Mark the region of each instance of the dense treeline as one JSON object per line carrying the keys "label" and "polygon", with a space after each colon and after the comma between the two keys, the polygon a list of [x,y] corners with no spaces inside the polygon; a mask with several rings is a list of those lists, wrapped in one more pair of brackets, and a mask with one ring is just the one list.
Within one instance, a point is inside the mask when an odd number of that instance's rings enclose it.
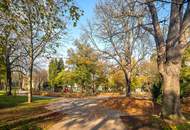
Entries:
{"label": "dense treeline", "polygon": [[80,89],[81,93],[86,92],[95,93],[97,90],[97,86],[101,86],[103,87],[106,81],[106,79],[107,75],[105,74],[106,70],[105,66],[107,65],[102,61],[102,60],[100,55],[92,48],[88,45],[79,41],[75,41],[76,49],[69,49],[68,52],[68,57],[66,61],[65,67],[62,67],[60,71],[59,69],[60,60],[62,64],[62,60],[53,59],[50,61],[49,68],[49,81],[50,85],[53,81],[53,86],[63,86],[67,87],[69,86],[73,88],[73,90],[76,84],[77,86],[78,87],[74,89]]}
{"label": "dense treeline", "polygon": [[[119,66],[112,65],[110,61],[106,60],[101,53],[94,49],[88,44],[83,41],[77,40],[75,44],[74,48],[68,49],[67,60],[63,61],[60,57],[59,59],[55,58],[51,59],[49,65],[48,77],[49,89],[58,92],[64,92],[65,89],[67,89],[71,92],[79,92],[91,94],[96,94],[100,92],[117,92],[124,93],[126,88],[125,87],[125,78],[124,74],[122,70],[120,70]],[[162,89],[161,88],[161,78],[158,71],[156,61],[156,57],[154,52],[151,57],[147,59],[143,59],[133,72],[135,73],[132,77],[131,87],[132,93],[139,89],[152,95],[154,99],[153,100],[160,102],[161,100]],[[181,79],[180,77],[181,85],[181,97],[188,96],[189,90],[190,89],[189,84],[189,72],[190,67],[189,62],[190,53],[188,48],[183,57],[183,65],[181,71]]]}

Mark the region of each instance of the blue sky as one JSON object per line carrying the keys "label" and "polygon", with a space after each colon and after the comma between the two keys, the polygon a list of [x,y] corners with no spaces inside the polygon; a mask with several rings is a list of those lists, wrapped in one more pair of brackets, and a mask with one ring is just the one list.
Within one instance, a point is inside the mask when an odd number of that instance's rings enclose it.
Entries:
{"label": "blue sky", "polygon": [[93,18],[94,14],[94,10],[97,0],[76,0],[77,5],[84,11],[84,14],[80,19],[77,25],[77,27],[73,27],[71,30],[71,35],[75,38],[79,37],[81,33],[81,27],[82,25],[85,26],[87,22],[87,20],[91,20]]}
{"label": "blue sky", "polygon": [[79,38],[82,32],[81,28],[83,28],[81,27],[87,25],[87,21],[92,19],[94,15],[94,11],[97,0],[75,0],[77,5],[80,9],[84,11],[84,15],[80,17],[80,20],[78,22],[76,27],[70,26],[68,28],[68,32],[67,36],[63,40],[63,44],[61,44],[61,45],[57,50],[57,55],[54,56],[56,57],[60,57],[64,59],[64,61],[67,56],[67,50],[72,47],[73,47],[72,44],[75,39]]}

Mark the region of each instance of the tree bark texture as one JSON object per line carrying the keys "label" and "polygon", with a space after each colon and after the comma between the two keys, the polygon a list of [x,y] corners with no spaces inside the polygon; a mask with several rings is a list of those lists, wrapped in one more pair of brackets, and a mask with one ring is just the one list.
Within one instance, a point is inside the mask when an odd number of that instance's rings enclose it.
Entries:
{"label": "tree bark texture", "polygon": [[126,97],[130,97],[131,93],[131,73],[129,72],[125,72],[125,76],[126,86]]}

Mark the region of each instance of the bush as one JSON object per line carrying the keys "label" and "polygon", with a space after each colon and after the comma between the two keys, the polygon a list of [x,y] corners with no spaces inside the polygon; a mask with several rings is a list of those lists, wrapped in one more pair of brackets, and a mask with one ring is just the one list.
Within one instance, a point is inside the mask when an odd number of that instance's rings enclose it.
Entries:
{"label": "bush", "polygon": [[180,98],[187,97],[189,97],[190,95],[190,80],[184,79],[182,80],[180,80]]}
{"label": "bush", "polygon": [[161,82],[157,83],[154,83],[151,90],[153,101],[153,102],[157,102],[161,103],[162,91],[161,86]]}

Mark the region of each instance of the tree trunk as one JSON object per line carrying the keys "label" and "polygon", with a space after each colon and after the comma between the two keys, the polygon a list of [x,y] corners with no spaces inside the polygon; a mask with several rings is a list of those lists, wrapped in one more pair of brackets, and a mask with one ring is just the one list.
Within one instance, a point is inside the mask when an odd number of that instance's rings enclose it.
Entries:
{"label": "tree trunk", "polygon": [[7,95],[12,95],[12,82],[11,69],[9,58],[7,55],[6,60],[6,82],[7,88],[8,90]]}
{"label": "tree trunk", "polygon": [[81,93],[84,93],[84,87],[85,86],[81,85]]}
{"label": "tree trunk", "polygon": [[96,91],[95,89],[95,85],[93,83],[92,92],[94,95]]}
{"label": "tree trunk", "polygon": [[24,89],[21,87],[23,87],[22,83],[23,85],[23,78],[22,74],[19,73],[19,86],[20,90]]}
{"label": "tree trunk", "polygon": [[5,91],[7,95],[8,90],[8,86],[6,82],[5,83]]}
{"label": "tree trunk", "polygon": [[7,83],[9,88],[8,95],[12,95],[12,79],[11,72],[10,68],[7,72]]}
{"label": "tree trunk", "polygon": [[22,79],[19,80],[19,84],[20,90],[24,89],[22,88],[23,84],[22,86],[23,82],[22,84]]}
{"label": "tree trunk", "polygon": [[163,117],[168,117],[172,115],[175,115],[176,117],[180,117],[182,116],[180,110],[180,85],[179,81],[180,77],[180,72],[181,64],[179,63],[176,64],[172,63],[168,63],[166,64],[165,65],[165,74],[163,76],[163,85],[162,83],[163,91],[163,98],[162,113]]}
{"label": "tree trunk", "polygon": [[31,103],[32,101],[32,86],[33,78],[32,80],[33,76],[33,69],[34,55],[34,51],[33,36],[33,26],[31,18],[31,8],[28,4],[29,14],[28,12],[29,17],[27,18],[29,18],[30,32],[30,45],[28,49],[29,49],[29,58],[30,56],[29,63],[29,79],[28,94],[28,103]]}
{"label": "tree trunk", "polygon": [[92,92],[94,95],[96,91],[95,88],[96,84],[95,86],[95,75],[93,73],[92,78]]}
{"label": "tree trunk", "polygon": [[40,92],[41,88],[41,84],[43,83],[39,83],[38,85],[38,89]]}
{"label": "tree trunk", "polygon": [[106,85],[104,88],[105,93],[106,91],[107,93],[108,88]]}
{"label": "tree trunk", "polygon": [[25,76],[23,76],[22,81],[22,89],[25,89],[25,79],[26,81]]}
{"label": "tree trunk", "polygon": [[33,60],[34,59],[30,58],[30,66],[29,70],[30,68],[29,72],[30,70],[29,75],[29,80],[28,93],[28,103],[31,103],[32,101],[32,84],[33,78],[32,80],[33,74]]}
{"label": "tree trunk", "polygon": [[131,73],[129,72],[125,72],[125,76],[126,86],[126,96],[129,97],[130,97],[131,93]]}

